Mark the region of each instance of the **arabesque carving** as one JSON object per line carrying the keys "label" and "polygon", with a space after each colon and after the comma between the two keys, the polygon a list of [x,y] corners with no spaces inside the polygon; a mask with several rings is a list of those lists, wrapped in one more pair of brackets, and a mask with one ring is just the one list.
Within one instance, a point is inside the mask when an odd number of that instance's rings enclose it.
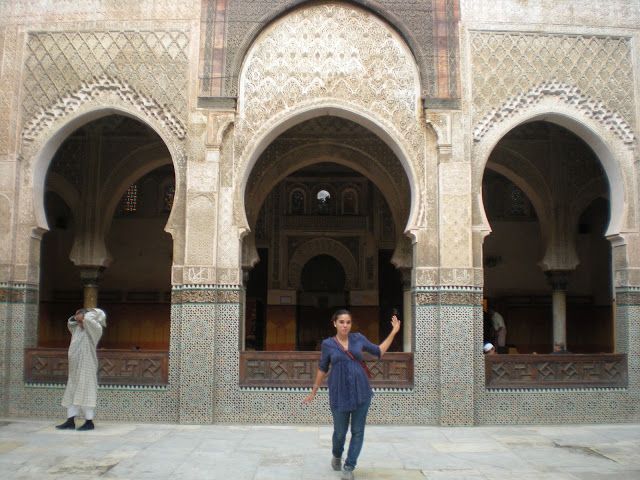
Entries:
{"label": "arabesque carving", "polygon": [[556,96],[567,104],[577,108],[588,117],[600,122],[622,140],[626,145],[632,145],[635,141],[635,136],[632,128],[619,113],[608,108],[604,102],[593,99],[583,94],[578,87],[553,80],[543,82],[529,91],[510,98],[500,107],[489,111],[476,126],[473,131],[473,137],[476,142],[480,141],[492,127],[510,117],[519,111],[536,104],[547,96]]}
{"label": "arabesque carving", "polygon": [[97,78],[92,82],[83,82],[79,90],[60,98],[54,105],[42,109],[30,120],[25,124],[22,134],[24,141],[34,141],[41,132],[46,129],[56,120],[65,116],[74,111],[81,105],[97,98],[107,92],[115,92],[120,99],[130,104],[146,115],[157,120],[175,135],[178,139],[183,140],[186,135],[186,128],[182,121],[166,106],[161,106],[157,101],[132,87],[123,81],[109,76],[105,74]]}

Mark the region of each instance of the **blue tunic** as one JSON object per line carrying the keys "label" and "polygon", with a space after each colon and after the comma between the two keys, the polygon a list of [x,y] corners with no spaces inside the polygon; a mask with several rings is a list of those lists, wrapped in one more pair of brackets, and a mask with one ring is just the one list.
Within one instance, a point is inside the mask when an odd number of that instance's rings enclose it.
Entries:
{"label": "blue tunic", "polygon": [[381,353],[379,346],[372,343],[363,335],[359,333],[349,333],[349,350],[357,361],[352,360],[341,348],[333,337],[328,338],[323,341],[321,347],[321,357],[319,363],[319,369],[326,373],[331,365],[328,381],[330,407],[342,412],[355,410],[359,405],[370,400],[373,394],[368,378],[360,362],[363,358],[361,352],[366,351],[380,359]]}

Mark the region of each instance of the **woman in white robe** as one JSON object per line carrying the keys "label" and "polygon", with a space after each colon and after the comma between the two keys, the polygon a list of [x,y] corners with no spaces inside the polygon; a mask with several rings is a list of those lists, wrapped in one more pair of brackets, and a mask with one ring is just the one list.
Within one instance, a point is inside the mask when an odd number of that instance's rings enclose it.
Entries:
{"label": "woman in white robe", "polygon": [[72,335],[68,353],[68,380],[61,405],[67,408],[67,421],[55,428],[62,429],[75,429],[75,418],[82,412],[86,421],[78,430],[90,430],[94,428],[93,421],[96,406],[98,361],[96,350],[99,341],[106,326],[106,315],[104,311],[97,308],[91,309],[80,309],[68,321],[68,328]]}

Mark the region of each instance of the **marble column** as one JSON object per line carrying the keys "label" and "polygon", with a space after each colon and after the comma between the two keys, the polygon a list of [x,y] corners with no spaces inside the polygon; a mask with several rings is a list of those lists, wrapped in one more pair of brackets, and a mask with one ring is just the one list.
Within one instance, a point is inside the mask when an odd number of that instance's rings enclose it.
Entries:
{"label": "marble column", "polygon": [[546,271],[547,279],[552,288],[552,304],[553,326],[553,346],[554,350],[558,349],[562,350],[566,350],[566,293],[569,274],[571,272],[559,270],[555,271]]}
{"label": "marble column", "polygon": [[402,351],[405,352],[413,352],[413,343],[412,339],[413,335],[413,326],[412,322],[413,316],[413,309],[411,273],[411,269],[402,269],[403,307],[403,311],[399,312],[402,323],[403,346]]}

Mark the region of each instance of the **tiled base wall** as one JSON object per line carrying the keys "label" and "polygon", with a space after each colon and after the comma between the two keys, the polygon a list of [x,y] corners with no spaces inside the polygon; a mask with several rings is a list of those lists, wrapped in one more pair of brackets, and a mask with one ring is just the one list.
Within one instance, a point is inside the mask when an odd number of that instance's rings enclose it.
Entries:
{"label": "tiled base wall", "polygon": [[[370,424],[405,424],[426,425],[606,423],[640,421],[640,397],[638,383],[640,372],[638,349],[640,342],[640,306],[618,306],[618,318],[627,315],[629,319],[628,337],[630,386],[627,390],[503,391],[486,391],[484,387],[484,361],[479,340],[482,335],[482,314],[476,292],[451,293],[417,292],[415,296],[415,387],[409,391],[377,391],[369,415]],[[98,396],[97,419],[148,422],[277,424],[331,423],[327,391],[321,391],[312,406],[303,406],[302,401],[309,390],[276,390],[240,389],[238,385],[239,345],[238,339],[241,311],[239,292],[226,289],[223,296],[209,291],[172,306],[169,386],[163,389],[101,388]],[[65,415],[60,403],[64,389],[56,386],[24,385],[23,378],[24,318],[35,318],[37,305],[33,303],[1,303],[0,307],[2,346],[11,345],[2,355],[9,360],[10,374],[1,398],[9,416],[59,418]]]}
{"label": "tiled base wall", "polygon": [[[169,390],[142,390],[122,388],[114,389],[100,388],[98,392],[98,404],[96,408],[96,420],[174,423],[179,421],[177,396]],[[25,403],[17,405],[12,404],[10,415],[20,417],[64,418],[66,411],[60,404],[64,391],[64,387],[25,386],[20,394]]]}
{"label": "tiled base wall", "polygon": [[8,326],[10,317],[9,304],[5,302],[6,303],[0,303],[0,415],[5,416],[8,414],[8,390],[9,388],[7,370],[9,362],[8,339]]}

